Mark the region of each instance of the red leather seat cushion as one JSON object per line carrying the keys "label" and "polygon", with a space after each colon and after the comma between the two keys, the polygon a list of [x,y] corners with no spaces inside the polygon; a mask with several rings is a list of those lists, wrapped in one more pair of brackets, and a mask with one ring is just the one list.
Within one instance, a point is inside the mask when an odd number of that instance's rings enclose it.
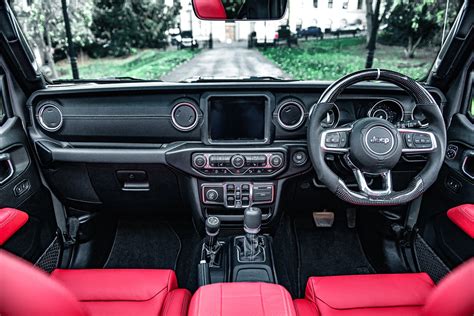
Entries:
{"label": "red leather seat cushion", "polygon": [[86,312],[71,292],[59,283],[52,281],[48,275],[42,271],[34,267],[29,263],[0,249],[0,315],[9,316],[52,315],[85,316]]}
{"label": "red leather seat cushion", "polygon": [[66,270],[58,269],[52,273],[51,277],[66,287],[76,296],[90,315],[159,315],[167,312],[172,315],[185,315],[190,297],[189,290],[177,290],[177,282],[175,274],[172,270],[130,269],[70,269]]}
{"label": "red leather seat cushion", "polygon": [[[398,315],[418,315],[428,296],[434,287],[434,283],[426,273],[413,273],[411,274],[383,274],[361,275],[318,277],[311,277],[307,284],[305,298],[316,306],[317,310],[308,315],[318,315],[318,310],[321,315]],[[304,311],[309,312],[308,306],[304,306]]]}
{"label": "red leather seat cushion", "polygon": [[423,310],[423,315],[445,315],[468,316],[474,315],[474,259],[471,259],[454,270],[444,278],[441,281],[427,300]]}
{"label": "red leather seat cushion", "polygon": [[194,8],[198,17],[202,19],[215,19],[219,20],[222,19],[226,19],[227,16],[223,5],[221,0],[193,0]]}
{"label": "red leather seat cushion", "polygon": [[243,315],[260,316],[268,315],[279,316],[291,316],[296,314],[290,294],[280,285],[264,283],[219,283],[200,287],[193,297],[189,309],[189,316],[239,316]]}
{"label": "red leather seat cushion", "polygon": [[22,211],[16,209],[10,208],[2,208],[0,211],[0,246],[2,245],[16,232],[28,221],[28,214]]}
{"label": "red leather seat cushion", "polygon": [[473,239],[474,237],[474,204],[465,204],[449,209],[447,215],[452,222],[454,223]]}

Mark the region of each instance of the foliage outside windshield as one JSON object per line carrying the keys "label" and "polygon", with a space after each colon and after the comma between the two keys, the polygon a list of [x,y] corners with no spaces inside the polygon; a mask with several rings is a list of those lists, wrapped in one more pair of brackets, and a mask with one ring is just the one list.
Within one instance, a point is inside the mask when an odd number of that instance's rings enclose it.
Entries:
{"label": "foliage outside windshield", "polygon": [[[77,57],[78,70],[80,79],[91,79],[115,77],[131,77],[143,79],[159,79],[169,81],[179,81],[195,77],[231,78],[255,76],[268,76],[302,80],[333,80],[356,70],[373,67],[395,70],[417,79],[424,77],[430,68],[441,45],[447,0],[288,0],[288,9],[283,19],[276,21],[245,21],[230,23],[219,21],[202,21],[195,16],[190,0],[66,0],[71,28],[73,47]],[[25,32],[42,71],[50,79],[71,79],[72,75],[61,0],[16,0],[11,3],[20,24]],[[450,1],[446,16],[448,22],[444,34],[448,31],[461,5],[459,1]],[[237,0],[222,0],[226,8],[232,8]]]}

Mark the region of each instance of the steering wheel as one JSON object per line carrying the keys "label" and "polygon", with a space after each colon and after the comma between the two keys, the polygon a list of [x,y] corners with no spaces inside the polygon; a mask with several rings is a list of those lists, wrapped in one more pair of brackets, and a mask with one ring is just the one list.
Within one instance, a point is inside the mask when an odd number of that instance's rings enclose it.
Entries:
{"label": "steering wheel", "polygon": [[[428,189],[435,181],[442,165],[446,148],[446,129],[441,111],[433,98],[424,87],[409,77],[393,71],[378,69],[367,69],[350,74],[336,81],[326,89],[318,101],[310,110],[309,123],[307,134],[308,147],[311,160],[320,182],[341,199],[352,204],[373,206],[392,205],[399,205],[412,201]],[[424,114],[429,122],[421,128],[396,128],[392,123],[380,118],[365,118],[359,119],[348,125],[335,128],[326,128],[321,124],[326,117],[328,111],[332,109],[337,98],[347,87],[356,83],[370,80],[378,80],[388,82],[396,85],[404,90],[414,98],[416,105]],[[398,191],[393,190],[391,171],[403,155],[414,154],[428,154],[427,164],[414,178],[404,190]],[[327,153],[344,155],[344,160],[354,173],[358,186],[358,191],[351,190],[342,178],[337,176],[326,163],[325,157]],[[370,189],[365,175],[381,176],[382,189]]]}

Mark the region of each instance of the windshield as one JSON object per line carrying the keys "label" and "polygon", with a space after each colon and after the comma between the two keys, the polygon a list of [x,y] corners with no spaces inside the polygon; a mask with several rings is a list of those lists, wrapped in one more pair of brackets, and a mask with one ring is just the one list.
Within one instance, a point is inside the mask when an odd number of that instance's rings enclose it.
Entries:
{"label": "windshield", "polygon": [[[425,77],[431,67],[443,40],[461,5],[461,1],[428,0],[289,0],[287,10],[282,20],[225,22],[200,20],[195,15],[190,0],[70,0],[26,1],[13,1],[13,9],[28,39],[43,74],[50,80],[82,79],[147,80],[183,81],[195,78],[222,79],[252,78],[256,80],[286,79],[291,80],[334,80],[354,71],[366,68],[383,68],[397,71],[418,79]],[[243,0],[217,0],[223,3],[225,10],[235,10]],[[67,21],[71,31],[67,33]]]}

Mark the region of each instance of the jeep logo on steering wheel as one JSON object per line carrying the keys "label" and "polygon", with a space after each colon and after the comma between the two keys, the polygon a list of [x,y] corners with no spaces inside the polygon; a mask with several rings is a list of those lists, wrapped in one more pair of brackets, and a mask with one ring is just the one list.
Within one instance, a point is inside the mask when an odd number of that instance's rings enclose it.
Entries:
{"label": "jeep logo on steering wheel", "polygon": [[387,137],[378,137],[374,136],[368,141],[371,143],[379,143],[379,144],[381,143],[386,144],[390,142],[390,139]]}

